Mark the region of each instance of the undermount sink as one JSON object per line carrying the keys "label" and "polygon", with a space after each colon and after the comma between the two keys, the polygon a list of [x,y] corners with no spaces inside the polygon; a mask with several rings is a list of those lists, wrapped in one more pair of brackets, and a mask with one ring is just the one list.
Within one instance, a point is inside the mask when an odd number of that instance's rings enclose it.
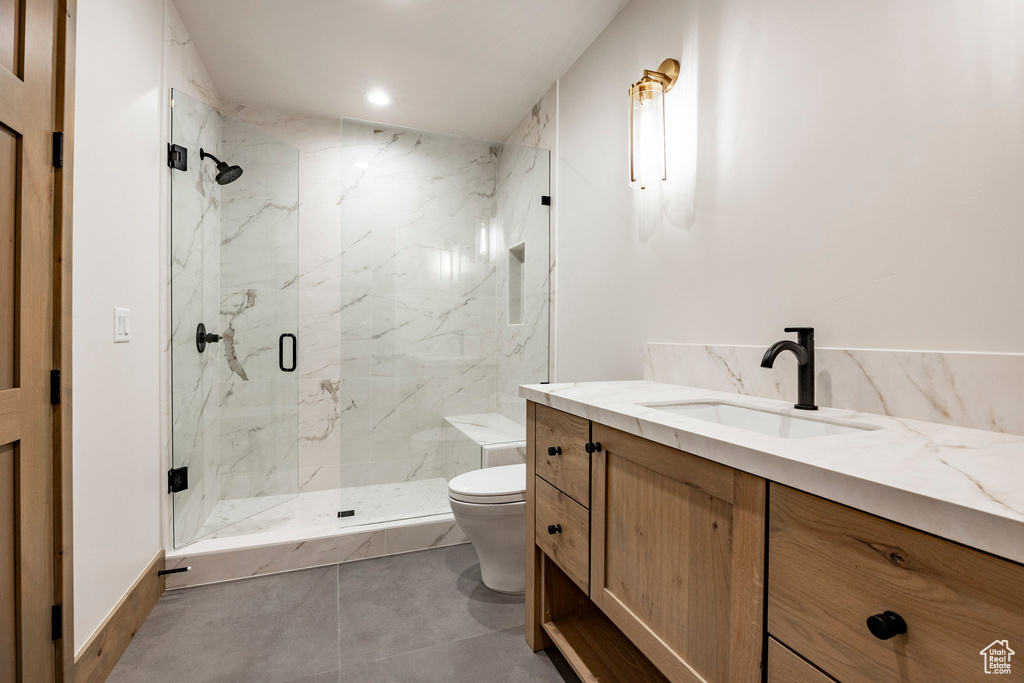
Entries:
{"label": "undermount sink", "polygon": [[718,401],[704,401],[661,404],[640,404],[647,407],[675,414],[780,438],[799,439],[841,435],[879,429],[880,427],[843,421],[801,417],[795,416],[788,412],[779,412],[763,409],[759,409]]}

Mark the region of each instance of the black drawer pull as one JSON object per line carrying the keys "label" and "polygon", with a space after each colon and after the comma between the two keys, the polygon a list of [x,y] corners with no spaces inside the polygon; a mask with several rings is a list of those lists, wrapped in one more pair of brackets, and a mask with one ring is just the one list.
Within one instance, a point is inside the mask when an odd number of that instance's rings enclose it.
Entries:
{"label": "black drawer pull", "polygon": [[592,443],[594,442],[589,442],[585,445],[585,449],[588,454],[592,454],[595,452],[602,452],[602,447],[600,442]]}
{"label": "black drawer pull", "polygon": [[555,525],[549,525],[547,529],[549,534],[561,533],[562,529],[560,524]]}
{"label": "black drawer pull", "polygon": [[560,446],[556,447],[552,446],[547,449],[548,456],[562,455],[562,450]]}
{"label": "black drawer pull", "polygon": [[898,635],[907,633],[907,625],[905,621],[898,613],[891,611],[887,611],[872,616],[867,619],[867,625],[872,635],[881,640],[886,640],[894,637]]}

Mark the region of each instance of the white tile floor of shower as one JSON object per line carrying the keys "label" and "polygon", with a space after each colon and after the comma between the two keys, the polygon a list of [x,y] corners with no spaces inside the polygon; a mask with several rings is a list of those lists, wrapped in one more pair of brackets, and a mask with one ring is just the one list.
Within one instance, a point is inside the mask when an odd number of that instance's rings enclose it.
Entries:
{"label": "white tile floor of shower", "polygon": [[[218,504],[204,529],[212,531],[196,542],[166,553],[166,569],[190,566],[192,571],[168,575],[166,583],[169,589],[248,577],[461,543],[467,541],[451,515],[445,478],[434,479],[300,493],[296,496],[281,496],[282,503],[266,510],[267,499],[226,500]],[[244,514],[247,506],[261,511],[218,530],[224,520],[235,519]],[[355,510],[352,517],[337,517],[340,510]]]}
{"label": "white tile floor of shower", "polygon": [[[340,529],[389,521],[397,521],[449,513],[447,480],[439,477],[432,479],[307,492],[289,495],[219,501],[199,534],[202,539],[224,539],[244,535],[263,534],[277,537],[281,540],[290,540],[298,537],[309,538],[335,533]],[[352,510],[355,514],[349,517],[337,517],[340,510]],[[267,509],[275,497],[282,502]],[[232,518],[240,521],[231,523]]]}

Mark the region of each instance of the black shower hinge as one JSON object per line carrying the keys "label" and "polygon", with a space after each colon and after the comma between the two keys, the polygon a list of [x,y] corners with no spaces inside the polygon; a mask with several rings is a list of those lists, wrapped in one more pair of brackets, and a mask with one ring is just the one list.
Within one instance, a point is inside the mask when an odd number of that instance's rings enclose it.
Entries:
{"label": "black shower hinge", "polygon": [[547,195],[543,195],[541,198],[541,204],[545,206],[550,206],[551,204],[551,196]]}
{"label": "black shower hinge", "polygon": [[168,166],[173,169],[183,171],[187,171],[187,149],[183,146],[175,144],[168,144]]}
{"label": "black shower hinge", "polygon": [[338,512],[338,518],[351,517],[355,515],[354,509],[352,510],[346,510]]}
{"label": "black shower hinge", "polygon": [[168,471],[168,487],[169,493],[177,493],[188,489],[188,469],[186,465],[185,467],[173,468]]}
{"label": "black shower hinge", "polygon": [[56,604],[51,607],[51,640],[60,640],[63,636],[63,608],[62,604]]}
{"label": "black shower hinge", "polygon": [[54,131],[52,135],[53,148],[52,151],[52,164],[54,168],[63,168],[64,142],[64,134],[60,131]]}
{"label": "black shower hinge", "polygon": [[61,369],[52,369],[50,372],[50,401],[51,405],[59,405],[61,401]]}

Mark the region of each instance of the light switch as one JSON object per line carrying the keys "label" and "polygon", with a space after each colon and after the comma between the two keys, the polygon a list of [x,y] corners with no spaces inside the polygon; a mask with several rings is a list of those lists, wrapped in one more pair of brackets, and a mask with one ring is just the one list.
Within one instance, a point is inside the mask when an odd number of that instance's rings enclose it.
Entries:
{"label": "light switch", "polygon": [[130,310],[127,308],[114,307],[114,343],[125,343],[130,341]]}

